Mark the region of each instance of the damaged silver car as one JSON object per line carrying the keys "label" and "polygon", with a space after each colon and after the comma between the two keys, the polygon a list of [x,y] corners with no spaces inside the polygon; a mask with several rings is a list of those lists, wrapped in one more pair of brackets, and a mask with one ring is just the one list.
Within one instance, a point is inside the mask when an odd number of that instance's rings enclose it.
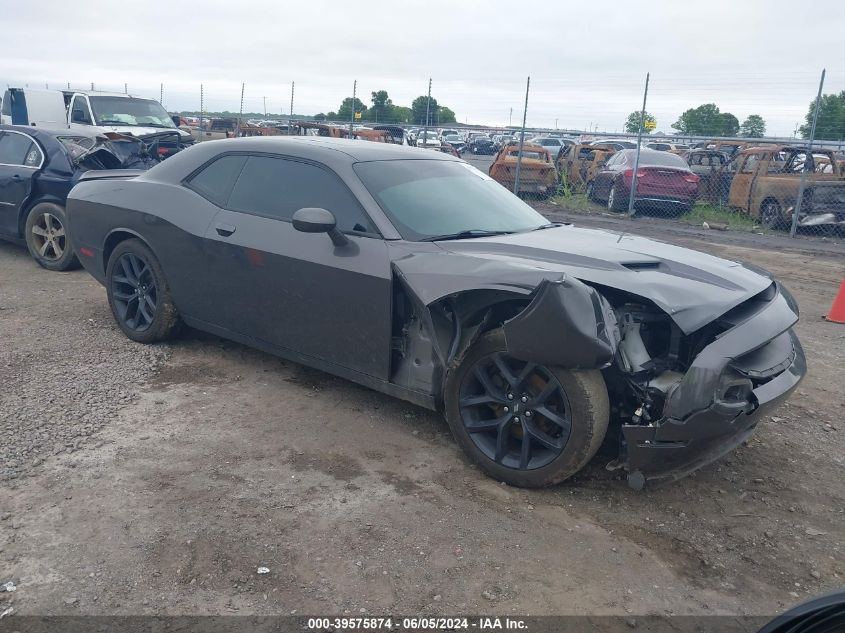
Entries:
{"label": "damaged silver car", "polygon": [[70,237],[84,267],[105,286],[116,323],[130,339],[146,344],[173,336],[183,323],[343,377],[443,413],[466,454],[498,480],[526,487],[554,484],[574,475],[592,458],[603,441],[616,442],[618,456],[609,466],[626,470],[631,485],[676,478],[718,458],[748,437],[764,416],[794,389],[806,372],[804,353],[792,329],[799,311],[790,293],[762,269],[642,238],[550,222],[483,173],[454,157],[393,145],[324,138],[269,137],[226,140],[194,146],[143,173],[105,182],[94,173],[71,192],[68,209]]}

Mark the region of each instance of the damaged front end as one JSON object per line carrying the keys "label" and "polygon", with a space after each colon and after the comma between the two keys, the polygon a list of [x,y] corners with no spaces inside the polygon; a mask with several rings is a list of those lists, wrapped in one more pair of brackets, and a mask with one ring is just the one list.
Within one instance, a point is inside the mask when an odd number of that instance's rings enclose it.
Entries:
{"label": "damaged front end", "polygon": [[108,132],[94,136],[76,136],[70,135],[58,137],[68,151],[71,161],[80,171],[128,169],[145,170],[157,164],[159,160],[156,147],[148,145],[137,137]]}
{"label": "damaged front end", "polygon": [[615,306],[619,320],[621,341],[614,363],[604,371],[616,412],[621,419],[620,456],[608,468],[625,468],[630,486],[639,489],[648,481],[664,481],[677,479],[709,463],[733,449],[749,437],[765,413],[782,401],[798,384],[806,372],[806,362],[800,343],[791,328],[798,319],[797,305],[785,289],[774,281],[768,288],[695,332],[685,335],[667,315],[646,302],[623,302]]}
{"label": "damaged front end", "polygon": [[[506,283],[498,273],[503,261],[468,260],[449,273],[430,258],[420,256],[397,263],[397,306],[407,306],[395,315],[393,382],[416,392],[432,393],[436,402],[442,397],[444,379],[483,332],[501,327],[509,355],[521,361],[576,370],[600,369],[606,383],[611,408],[610,427],[618,431],[619,455],[607,468],[626,470],[630,486],[641,489],[646,483],[675,480],[721,457],[748,438],[764,415],[789,395],[806,373],[805,356],[792,328],[798,318],[798,306],[786,289],[749,265],[732,269],[735,281],[746,280],[744,287],[754,289],[743,299],[725,298],[720,302],[695,303],[675,290],[675,301],[670,301],[668,279],[664,279],[663,293],[658,292],[659,276],[651,286],[654,299],[642,296],[650,286],[635,286],[642,293],[632,294],[633,282],[611,286],[570,275],[527,267],[508,271]],[[684,272],[690,284],[712,279],[677,266],[672,281]],[[479,272],[498,281],[481,287],[469,285]],[[719,281],[723,295],[741,286]],[[704,317],[708,305],[712,313]]]}

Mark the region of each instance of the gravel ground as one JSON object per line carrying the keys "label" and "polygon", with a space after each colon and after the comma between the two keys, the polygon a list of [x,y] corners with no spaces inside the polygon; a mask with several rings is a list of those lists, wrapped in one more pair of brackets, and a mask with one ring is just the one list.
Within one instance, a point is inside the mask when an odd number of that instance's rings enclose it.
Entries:
{"label": "gravel ground", "polygon": [[[808,596],[843,584],[845,573],[845,422],[845,327],[822,320],[845,270],[843,253],[827,244],[798,240],[774,247],[764,238],[677,228],[673,223],[627,223],[626,229],[768,267],[794,292],[803,310],[798,331],[808,355],[809,375],[786,407],[767,420],[754,438],[727,458],[674,485],[636,494],[605,468],[608,452],[600,453],[579,477],[549,490],[525,491],[498,484],[464,460],[440,416],[327,375],[191,330],[171,344],[144,348],[127,341],[113,323],[102,288],[80,270],[60,275],[39,269],[18,246],[0,244],[0,581],[14,581],[18,591],[0,593],[0,613],[55,614],[519,613],[524,614],[772,614]],[[615,226],[613,217],[576,217],[579,223]],[[548,208],[550,218],[569,218],[561,209]]]}
{"label": "gravel ground", "polygon": [[[54,273],[39,269],[30,269],[28,283],[21,286],[8,277],[10,272],[5,265],[0,275],[0,317],[2,324],[0,335],[0,406],[3,442],[0,446],[0,480],[14,479],[31,466],[38,466],[47,456],[67,453],[97,445],[96,433],[120,410],[136,398],[138,386],[154,374],[166,357],[166,350],[157,347],[139,348],[116,330],[109,314],[103,314],[102,305],[78,295],[79,286],[88,286],[88,280],[79,273]],[[26,251],[7,246],[13,265],[30,267]]]}

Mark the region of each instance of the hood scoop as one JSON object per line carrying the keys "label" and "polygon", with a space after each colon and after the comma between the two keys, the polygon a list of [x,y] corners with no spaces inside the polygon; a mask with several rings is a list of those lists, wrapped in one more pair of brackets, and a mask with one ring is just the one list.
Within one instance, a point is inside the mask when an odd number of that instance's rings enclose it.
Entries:
{"label": "hood scoop", "polygon": [[662,262],[653,260],[651,261],[628,262],[621,263],[622,266],[630,270],[637,271],[641,271],[645,270],[649,271],[658,270],[661,268]]}

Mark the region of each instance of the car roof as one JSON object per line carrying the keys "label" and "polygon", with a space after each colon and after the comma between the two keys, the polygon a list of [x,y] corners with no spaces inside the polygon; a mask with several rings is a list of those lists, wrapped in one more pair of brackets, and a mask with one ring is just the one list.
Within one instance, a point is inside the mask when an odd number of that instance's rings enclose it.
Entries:
{"label": "car roof", "polygon": [[145,173],[139,179],[171,183],[180,181],[205,163],[225,153],[267,153],[319,162],[335,170],[342,170],[358,162],[389,160],[437,160],[462,162],[458,158],[442,152],[396,144],[326,137],[302,136],[258,136],[215,140],[198,143],[175,154]]}
{"label": "car roof", "polygon": [[34,137],[38,138],[44,135],[54,137],[63,136],[84,137],[95,138],[102,133],[81,129],[70,129],[68,128],[54,129],[32,126],[16,125],[0,124],[0,131],[6,130],[22,132]]}

